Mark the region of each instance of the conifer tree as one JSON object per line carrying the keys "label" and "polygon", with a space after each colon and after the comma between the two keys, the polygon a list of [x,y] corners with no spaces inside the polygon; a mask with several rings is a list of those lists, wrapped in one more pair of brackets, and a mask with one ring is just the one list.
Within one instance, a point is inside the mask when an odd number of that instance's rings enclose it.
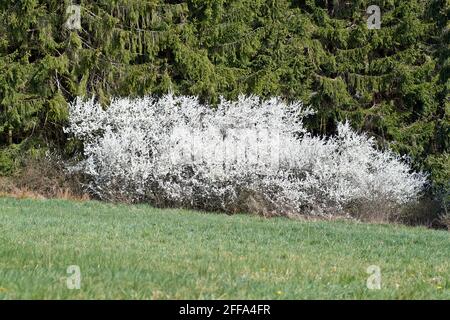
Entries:
{"label": "conifer tree", "polygon": [[[40,145],[52,144],[65,148],[66,142],[62,127],[67,119],[67,103],[76,97],[93,95],[105,105],[112,96],[139,96],[172,92],[200,96],[202,100],[217,103],[220,95],[232,100],[241,93],[259,95],[263,97],[278,96],[312,105],[319,112],[309,125],[314,133],[334,134],[337,121],[348,118],[357,130],[364,130],[375,136],[381,146],[388,146],[400,153],[410,155],[417,169],[424,169],[432,173],[432,179],[441,187],[449,182],[449,56],[449,0],[202,0],[77,0],[19,0],[0,3],[0,151],[33,139],[38,140]],[[67,17],[66,9],[72,4],[79,4],[81,8],[81,30],[70,30],[64,27]],[[377,4],[381,10],[381,29],[367,28],[367,7]]]}

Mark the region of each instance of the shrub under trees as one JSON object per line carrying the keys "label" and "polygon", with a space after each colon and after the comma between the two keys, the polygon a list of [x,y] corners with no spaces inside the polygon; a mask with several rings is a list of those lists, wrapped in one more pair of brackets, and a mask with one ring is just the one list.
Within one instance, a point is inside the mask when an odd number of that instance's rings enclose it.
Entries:
{"label": "shrub under trees", "polygon": [[100,198],[111,200],[148,201],[159,206],[180,206],[231,212],[242,211],[254,211],[264,214],[348,214],[353,206],[374,205],[383,214],[394,214],[398,208],[417,199],[426,181],[424,174],[412,172],[407,162],[390,151],[377,149],[374,139],[352,130],[348,122],[338,124],[337,134],[329,137],[314,136],[303,127],[303,119],[314,112],[300,103],[287,103],[277,98],[263,100],[253,96],[241,96],[235,101],[221,100],[215,108],[201,103],[194,97],[168,94],[160,98],[114,99],[106,110],[93,100],[78,99],[70,105],[69,125],[66,131],[84,143],[84,159],[74,168],[88,176],[87,189]]}
{"label": "shrub under trees", "polygon": [[[167,93],[170,88],[177,94],[200,96],[201,100],[215,104],[221,96],[235,100],[239,94],[254,94],[264,97],[278,96],[312,105],[317,112],[304,123],[315,134],[331,135],[336,133],[336,122],[349,119],[356,130],[365,132],[376,139],[377,145],[390,148],[397,153],[410,155],[413,168],[430,173],[430,197],[441,199],[441,213],[450,201],[450,110],[449,106],[450,74],[450,45],[448,27],[450,15],[450,0],[276,0],[176,0],[172,1],[154,0],[19,0],[0,2],[0,175],[10,175],[17,171],[27,154],[44,154],[46,149],[55,147],[71,157],[78,144],[68,143],[62,129],[68,118],[68,102],[79,96],[95,96],[106,106],[112,96],[141,96]],[[66,8],[73,4],[81,4],[81,30],[68,30],[63,27],[67,19]],[[381,7],[381,30],[368,30],[366,10],[370,4]]]}

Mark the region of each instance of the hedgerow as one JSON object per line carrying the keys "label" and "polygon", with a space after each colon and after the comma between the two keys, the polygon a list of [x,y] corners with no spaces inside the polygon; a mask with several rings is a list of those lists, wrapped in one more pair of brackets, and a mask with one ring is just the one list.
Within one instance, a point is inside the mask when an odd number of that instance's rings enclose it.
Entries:
{"label": "hedgerow", "polygon": [[406,158],[401,158],[389,150],[378,149],[373,138],[353,130],[348,122],[339,122],[336,136],[315,136],[304,129],[303,120],[315,112],[298,102],[288,103],[279,98],[261,99],[255,96],[241,96],[235,101],[221,100],[215,108],[200,102],[196,97],[167,94],[161,97],[127,98],[114,99],[106,109],[92,99],[86,100],[79,98],[70,105],[67,132],[84,143],[84,159],[73,168],[88,177],[85,188],[100,199],[150,203],[160,206],[178,206],[230,212],[249,211],[272,215],[311,214],[315,215],[336,214],[348,214],[353,206],[360,204],[384,205],[378,209],[385,215],[395,214],[397,208],[415,201],[423,190],[427,177],[422,173],[413,172]]}

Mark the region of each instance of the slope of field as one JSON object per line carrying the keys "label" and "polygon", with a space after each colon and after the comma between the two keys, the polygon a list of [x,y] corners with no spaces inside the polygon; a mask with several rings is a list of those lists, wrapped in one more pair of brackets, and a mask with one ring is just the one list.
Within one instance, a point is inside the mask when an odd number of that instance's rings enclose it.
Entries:
{"label": "slope of field", "polygon": [[[0,197],[0,299],[24,298],[29,299],[81,299],[85,298],[110,299],[180,299],[302,299],[306,298],[357,299],[385,298],[389,299],[428,298],[450,299],[450,236],[448,232],[388,225],[372,225],[341,221],[298,221],[282,218],[266,219],[243,215],[210,214],[184,210],[156,209],[146,206],[132,206],[105,204],[94,202],[73,202],[58,200],[18,200]],[[369,290],[366,285],[369,265],[377,265],[381,271],[381,290]],[[67,268],[71,265],[79,266],[81,273],[81,289],[67,289]]]}

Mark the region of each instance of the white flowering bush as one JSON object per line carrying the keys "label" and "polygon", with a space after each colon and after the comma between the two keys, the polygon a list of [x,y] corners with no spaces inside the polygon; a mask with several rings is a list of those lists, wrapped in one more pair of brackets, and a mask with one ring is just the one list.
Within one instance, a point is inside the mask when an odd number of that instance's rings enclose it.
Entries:
{"label": "white flowering bush", "polygon": [[70,105],[70,121],[66,131],[84,143],[84,159],[75,167],[88,177],[87,187],[92,194],[107,200],[145,201],[160,206],[179,206],[232,212],[239,211],[254,211],[265,214],[319,214],[344,213],[356,203],[383,203],[393,207],[403,205],[416,199],[426,183],[425,174],[412,172],[407,162],[389,150],[378,150],[373,139],[353,131],[348,123],[339,123],[337,135],[330,137],[313,136],[305,130],[302,120],[314,112],[298,102],[287,103],[277,98],[263,100],[253,96],[240,96],[236,102],[223,100],[215,107],[202,104],[194,97],[168,95],[159,98],[147,97],[132,99],[114,99],[105,110],[96,102],[79,98]]}

